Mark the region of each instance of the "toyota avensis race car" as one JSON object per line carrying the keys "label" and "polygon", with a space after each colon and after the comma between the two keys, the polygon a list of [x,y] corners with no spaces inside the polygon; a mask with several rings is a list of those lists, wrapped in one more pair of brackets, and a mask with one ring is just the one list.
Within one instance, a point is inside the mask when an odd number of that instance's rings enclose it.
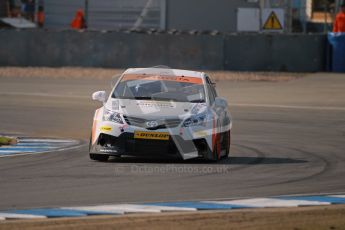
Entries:
{"label": "toyota avensis race car", "polygon": [[183,70],[163,68],[136,68],[126,70],[119,79],[108,97],[104,91],[95,92],[92,96],[93,100],[104,102],[103,106],[95,111],[90,142],[90,159],[106,162],[110,156],[176,156],[183,159],[200,158],[216,161],[224,157],[228,157],[230,148],[230,132],[232,124],[231,117],[227,109],[227,102],[224,98],[218,97],[214,85],[205,73]]}

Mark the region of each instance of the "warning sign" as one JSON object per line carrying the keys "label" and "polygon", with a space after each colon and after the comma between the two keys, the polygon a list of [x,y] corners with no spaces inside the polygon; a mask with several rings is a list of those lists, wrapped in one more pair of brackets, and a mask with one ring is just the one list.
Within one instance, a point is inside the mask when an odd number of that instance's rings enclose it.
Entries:
{"label": "warning sign", "polygon": [[262,29],[265,31],[282,31],[284,28],[284,10],[282,9],[277,9],[273,8],[275,9],[264,9],[262,13],[262,23],[263,21]]}
{"label": "warning sign", "polygon": [[277,16],[274,12],[273,10],[270,15],[264,24],[263,29],[268,30],[281,30],[283,29],[281,24]]}

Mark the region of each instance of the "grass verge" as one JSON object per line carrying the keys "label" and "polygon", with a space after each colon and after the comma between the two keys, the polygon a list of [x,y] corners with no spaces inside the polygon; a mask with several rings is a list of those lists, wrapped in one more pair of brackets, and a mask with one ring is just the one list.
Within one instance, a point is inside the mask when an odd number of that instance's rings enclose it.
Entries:
{"label": "grass verge", "polygon": [[10,137],[0,136],[0,146],[3,145],[13,145],[17,143],[17,139],[15,138]]}

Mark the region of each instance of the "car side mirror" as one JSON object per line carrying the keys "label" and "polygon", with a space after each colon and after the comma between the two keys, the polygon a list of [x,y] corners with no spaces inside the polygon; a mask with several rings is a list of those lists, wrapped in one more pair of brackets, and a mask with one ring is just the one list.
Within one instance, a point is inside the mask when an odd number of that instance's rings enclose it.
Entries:
{"label": "car side mirror", "polygon": [[92,95],[92,99],[96,101],[99,101],[104,103],[106,100],[106,92],[104,91],[96,91],[98,92],[94,92]]}
{"label": "car side mirror", "polygon": [[228,106],[227,100],[224,98],[220,97],[216,97],[214,103],[215,107],[226,109]]}

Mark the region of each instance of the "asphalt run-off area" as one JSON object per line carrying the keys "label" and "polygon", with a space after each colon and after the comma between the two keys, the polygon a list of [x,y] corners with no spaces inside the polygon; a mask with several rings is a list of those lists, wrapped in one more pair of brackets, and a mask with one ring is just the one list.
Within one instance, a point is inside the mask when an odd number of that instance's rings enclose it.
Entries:
{"label": "asphalt run-off area", "polygon": [[137,158],[130,157],[114,158],[105,163],[90,160],[88,154],[88,145],[94,111],[102,105],[91,100],[91,94],[98,90],[110,90],[110,78],[99,78],[87,77],[83,78],[15,77],[1,77],[0,94],[0,115],[5,122],[0,122],[0,130],[10,133],[20,133],[24,137],[19,137],[17,145],[0,147],[0,194],[0,219],[63,217],[137,213],[152,213],[178,211],[223,210],[281,207],[292,207],[343,204],[345,187],[342,179],[345,175],[344,137],[345,133],[345,78],[342,74],[311,73],[285,81],[216,80],[217,91],[229,101],[229,109],[233,117],[232,141],[230,158],[214,163],[197,160],[182,161],[178,160]]}

